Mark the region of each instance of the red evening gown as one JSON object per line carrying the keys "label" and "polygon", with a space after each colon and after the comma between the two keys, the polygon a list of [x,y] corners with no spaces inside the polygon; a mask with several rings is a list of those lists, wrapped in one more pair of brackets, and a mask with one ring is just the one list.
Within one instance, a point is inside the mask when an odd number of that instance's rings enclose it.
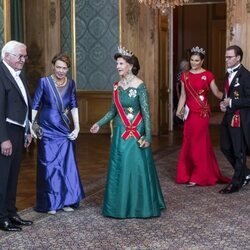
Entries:
{"label": "red evening gown", "polygon": [[201,186],[205,186],[214,185],[219,182],[227,183],[231,180],[221,175],[215,155],[213,150],[209,132],[209,128],[210,108],[207,99],[207,95],[209,91],[211,82],[214,78],[213,74],[208,71],[204,71],[204,72],[196,74],[189,72],[183,73],[181,79],[185,86],[186,98],[186,103],[190,110],[187,118],[184,123],[183,138],[183,142],[178,160],[176,180],[177,183],[184,183],[193,182]]}

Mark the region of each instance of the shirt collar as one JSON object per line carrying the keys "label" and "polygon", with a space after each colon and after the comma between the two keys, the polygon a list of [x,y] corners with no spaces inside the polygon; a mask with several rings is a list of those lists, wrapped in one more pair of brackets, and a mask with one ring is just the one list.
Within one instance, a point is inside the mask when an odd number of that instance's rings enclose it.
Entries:
{"label": "shirt collar", "polygon": [[240,64],[236,65],[236,66],[232,68],[228,68],[227,71],[230,75],[231,74],[237,71],[241,66],[241,64]]}
{"label": "shirt collar", "polygon": [[8,66],[8,62],[7,64],[3,59],[3,62],[7,68],[10,72],[13,77],[19,76],[21,72],[21,70],[15,71],[9,64]]}

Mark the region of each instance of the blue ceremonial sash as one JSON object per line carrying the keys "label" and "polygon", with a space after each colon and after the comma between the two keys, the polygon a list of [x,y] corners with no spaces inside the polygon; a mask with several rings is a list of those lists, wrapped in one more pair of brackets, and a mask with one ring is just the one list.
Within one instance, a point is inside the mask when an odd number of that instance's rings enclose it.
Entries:
{"label": "blue ceremonial sash", "polygon": [[54,96],[58,110],[61,115],[64,122],[66,124],[69,129],[70,127],[70,120],[68,116],[69,109],[65,108],[62,100],[61,95],[58,90],[51,76],[46,77],[46,78],[49,84],[51,90]]}

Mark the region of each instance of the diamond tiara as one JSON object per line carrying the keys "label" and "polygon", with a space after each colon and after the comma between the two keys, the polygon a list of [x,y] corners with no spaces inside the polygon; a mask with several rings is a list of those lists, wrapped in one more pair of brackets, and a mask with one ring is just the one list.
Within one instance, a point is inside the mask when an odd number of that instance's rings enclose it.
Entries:
{"label": "diamond tiara", "polygon": [[194,46],[191,50],[191,53],[200,53],[204,55],[205,55],[205,50],[203,48],[199,48],[197,45],[195,48]]}
{"label": "diamond tiara", "polygon": [[124,47],[118,46],[118,51],[121,55],[126,56],[127,56],[131,57],[133,54],[133,52],[128,50]]}

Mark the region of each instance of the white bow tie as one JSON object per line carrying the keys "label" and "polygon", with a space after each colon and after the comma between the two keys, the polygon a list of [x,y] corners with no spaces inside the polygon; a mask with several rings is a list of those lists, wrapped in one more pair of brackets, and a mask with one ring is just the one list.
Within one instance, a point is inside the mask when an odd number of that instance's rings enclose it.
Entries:
{"label": "white bow tie", "polygon": [[15,75],[18,76],[20,75],[21,71],[22,70],[17,70],[19,71],[15,71]]}
{"label": "white bow tie", "polygon": [[239,70],[240,66],[239,66],[235,68],[234,69],[230,68],[227,69],[228,74],[231,74]]}

